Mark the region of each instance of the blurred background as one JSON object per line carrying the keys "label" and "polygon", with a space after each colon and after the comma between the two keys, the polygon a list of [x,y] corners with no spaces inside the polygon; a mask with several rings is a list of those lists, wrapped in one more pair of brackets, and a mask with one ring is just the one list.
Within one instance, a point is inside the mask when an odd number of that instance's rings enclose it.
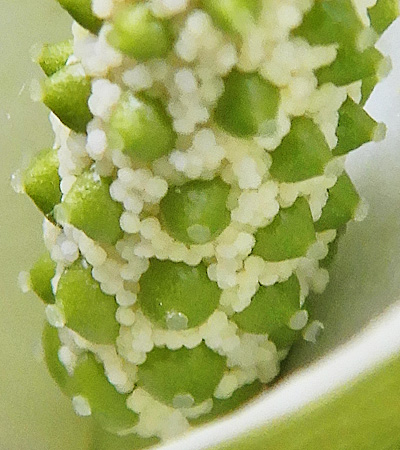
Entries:
{"label": "blurred background", "polygon": [[53,382],[40,358],[41,331],[44,318],[44,307],[32,293],[22,294],[17,284],[18,273],[22,270],[27,270],[43,250],[41,235],[42,216],[28,199],[15,193],[10,186],[10,175],[20,167],[26,165],[32,154],[45,147],[52,146],[53,140],[51,128],[47,118],[48,112],[43,105],[30,101],[30,86],[32,79],[42,77],[40,69],[33,63],[30,55],[32,47],[37,44],[62,40],[70,36],[70,18],[54,0],[0,0],[0,144],[1,152],[0,175],[0,281],[1,285],[0,316],[0,450],[35,450],[84,449],[89,425],[76,418],[68,401]]}
{"label": "blurred background", "polygon": [[[90,423],[76,418],[68,400],[64,398],[49,376],[41,360],[40,349],[41,330],[44,319],[44,307],[32,293],[22,294],[17,284],[18,272],[28,269],[42,251],[41,229],[42,217],[27,197],[15,194],[10,185],[10,175],[20,167],[25,167],[32,154],[45,147],[51,146],[53,141],[46,108],[30,100],[30,86],[32,79],[39,79],[43,76],[30,57],[32,47],[47,42],[57,42],[70,36],[70,17],[52,0],[0,0],[0,143],[1,153],[0,176],[0,281],[1,285],[0,316],[0,450],[85,450],[90,436]],[[370,203],[370,214],[364,222],[352,224],[340,244],[339,252],[331,272],[331,283],[324,295],[312,298],[314,315],[324,323],[325,331],[317,345],[301,343],[293,350],[284,370],[288,373],[314,360],[347,340],[391,304],[400,298],[400,90],[400,47],[397,43],[400,35],[400,23],[396,22],[388,31],[378,46],[381,50],[392,55],[394,70],[390,77],[376,90],[368,105],[369,110],[376,120],[386,122],[389,126],[387,139],[380,143],[367,145],[350,156],[347,168],[363,196]]]}

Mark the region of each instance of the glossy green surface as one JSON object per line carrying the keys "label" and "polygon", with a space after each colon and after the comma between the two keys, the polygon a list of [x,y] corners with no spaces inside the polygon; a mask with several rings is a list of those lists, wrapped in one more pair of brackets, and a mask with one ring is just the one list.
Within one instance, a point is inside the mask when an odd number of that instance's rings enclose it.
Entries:
{"label": "glossy green surface", "polygon": [[39,209],[46,215],[51,214],[56,204],[61,201],[60,180],[58,172],[59,163],[56,149],[45,149],[35,155],[23,176],[23,186],[26,193],[34,202]]}
{"label": "glossy green surface", "polygon": [[344,174],[339,177],[337,182],[329,191],[329,197],[327,203],[323,209],[321,217],[315,224],[315,228],[317,231],[321,231],[329,229],[338,229],[354,218],[356,210],[360,202],[360,198],[353,184],[347,174]]}
{"label": "glossy green surface", "polygon": [[257,292],[252,299],[250,306],[241,312],[234,315],[232,319],[243,331],[256,334],[270,334],[279,329],[284,325],[288,326],[292,315],[300,309],[300,286],[296,276],[292,275],[287,282],[279,283],[266,287],[260,286]]}
{"label": "glossy green surface", "polygon": [[218,125],[230,134],[240,137],[248,137],[266,134],[275,127],[274,120],[277,114],[280,98],[279,89],[263,78],[257,73],[242,73],[237,70],[233,70],[224,80],[225,90],[218,102],[215,112],[215,119]]}
{"label": "glossy green surface", "polygon": [[146,61],[153,58],[161,58],[166,56],[168,52],[172,49],[173,41],[168,22],[157,18],[153,15],[150,8],[143,4],[133,4],[122,8],[115,16],[113,22],[113,28],[108,37],[109,42],[116,48],[125,54],[139,61]]}
{"label": "glossy green surface", "polygon": [[218,305],[221,292],[216,283],[210,280],[207,275],[206,266],[202,263],[194,267],[181,263],[176,263],[169,261],[161,261],[151,258],[149,270],[140,278],[140,291],[138,297],[141,308],[146,315],[159,326],[176,330],[190,328],[201,324],[213,313]]}
{"label": "glossy green surface", "polygon": [[49,304],[53,304],[55,300],[54,294],[52,289],[51,280],[55,275],[56,267],[56,263],[51,259],[50,255],[47,251],[38,259],[32,267],[30,271],[30,284],[32,289],[38,297],[42,299],[44,303]]}
{"label": "glossy green surface", "polygon": [[362,81],[361,94],[361,98],[360,105],[364,107],[367,101],[370,97],[375,87],[379,81],[379,79],[377,75],[372,75],[368,77],[367,77]]}
{"label": "glossy green surface", "polygon": [[340,227],[337,231],[337,233],[335,239],[328,246],[328,253],[326,257],[322,260],[320,262],[320,266],[327,269],[330,269],[335,260],[337,253],[338,255],[339,248],[339,244],[347,229],[347,225]]}
{"label": "glossy green surface", "polygon": [[378,50],[373,47],[371,47],[362,52],[359,51],[351,46],[352,45],[347,46],[344,45],[338,49],[337,56],[333,63],[331,65],[322,67],[316,71],[316,74],[319,84],[331,82],[338,86],[344,86],[365,78],[375,75],[376,71],[376,61],[380,54]]}
{"label": "glossy green surface", "polygon": [[257,381],[249,385],[246,385],[236,390],[230,398],[221,400],[213,397],[213,407],[211,412],[196,419],[190,420],[191,423],[195,425],[203,424],[224,416],[232,412],[238,408],[245,405],[250,400],[262,392],[265,387],[261,382]]}
{"label": "glossy green surface", "polygon": [[58,330],[52,327],[46,322],[44,326],[42,337],[42,343],[44,354],[44,359],[50,374],[53,379],[61,389],[63,393],[69,396],[73,395],[74,389],[73,381],[66,369],[59,359],[58,354],[61,344],[58,334]]}
{"label": "glossy green surface", "polygon": [[267,261],[280,261],[305,256],[309,246],[316,240],[313,222],[310,209],[306,198],[299,197],[291,207],[280,210],[280,211],[271,224],[266,227],[259,229],[255,235],[256,243],[252,254],[260,256]]}
{"label": "glossy green surface", "polygon": [[95,34],[98,32],[102,25],[102,21],[93,14],[91,7],[92,0],[57,0],[60,5],[83,27]]}
{"label": "glossy green surface", "polygon": [[121,99],[116,107],[110,120],[111,133],[110,138],[111,142],[121,140],[123,151],[134,159],[149,162],[169,153],[174,148],[176,136],[172,127],[172,123],[170,118],[165,111],[162,105],[158,101],[147,98],[137,97],[130,93],[126,93]]}
{"label": "glossy green surface", "polygon": [[351,0],[318,0],[305,15],[300,26],[295,29],[293,34],[304,38],[312,45],[325,45],[338,43],[345,46],[353,45],[362,29],[363,25],[354,8]]}
{"label": "glossy green surface", "polygon": [[257,20],[262,7],[262,2],[259,0],[202,0],[201,3],[202,6],[212,18],[217,26],[221,28],[226,32],[235,34],[238,33],[245,32],[249,24]]}
{"label": "glossy green surface", "polygon": [[64,272],[59,281],[56,296],[56,303],[62,307],[66,318],[66,325],[86,339],[94,343],[101,344],[113,344],[118,336],[119,332],[119,325],[115,318],[117,308],[117,304],[114,297],[104,294],[100,287],[99,283],[93,279],[90,267],[85,268],[79,260]]}
{"label": "glossy green surface", "polygon": [[338,143],[332,152],[335,155],[342,155],[351,151],[359,147],[365,143],[372,141],[378,124],[363,108],[362,106],[356,103],[349,97],[348,97],[339,110],[339,121],[337,131]]}
{"label": "glossy green surface", "polygon": [[230,223],[230,213],[227,208],[226,205],[230,189],[229,185],[225,184],[219,177],[209,181],[198,180],[189,182],[181,186],[171,186],[167,194],[162,200],[160,206],[160,218],[163,225],[172,237],[187,244],[202,244],[216,238]]}
{"label": "glossy green surface", "polygon": [[382,34],[399,15],[399,4],[398,0],[377,0],[376,4],[372,7],[368,9],[368,12],[372,26],[378,34]]}
{"label": "glossy green surface", "polygon": [[75,64],[70,66],[66,66],[44,80],[42,101],[66,126],[79,133],[85,133],[88,122],[93,118],[88,106],[88,100],[91,93],[91,84],[90,79],[82,74]]}
{"label": "glossy green surface", "polygon": [[212,397],[215,389],[219,383],[226,368],[225,358],[217,354],[211,350],[203,343],[193,349],[187,349],[184,347],[178,350],[174,351],[164,348],[155,348],[152,352],[147,355],[147,359],[145,363],[139,366],[138,375],[139,379],[138,384],[155,398],[162,402],[172,405],[175,396],[180,395],[188,395],[192,396],[196,404],[198,404]]}
{"label": "glossy green surface", "polygon": [[293,344],[301,339],[301,331],[293,330],[285,325],[272,331],[269,335],[269,339],[274,343],[278,350],[284,349],[285,350],[289,350]]}
{"label": "glossy green surface", "polygon": [[73,53],[73,40],[67,40],[54,44],[44,44],[38,57],[37,61],[46,75],[51,76],[63,67],[64,67],[68,59]]}
{"label": "glossy green surface", "polygon": [[291,127],[289,134],[284,137],[280,146],[271,153],[272,159],[272,165],[270,169],[270,174],[277,180],[281,182],[297,182],[323,174],[325,166],[332,156],[328,145],[322,132],[317,124],[311,119],[304,117],[297,117],[292,120]]}
{"label": "glossy green surface", "polygon": [[87,236],[98,242],[113,244],[122,237],[123,233],[119,222],[123,209],[122,205],[112,200],[109,190],[112,179],[108,178],[100,177],[91,172],[86,172],[79,176],[66,196],[61,206],[60,212],[56,211],[56,217],[59,213],[62,219],[73,225],[77,228],[85,232]]}
{"label": "glossy green surface", "polygon": [[104,368],[102,364],[97,362],[93,354],[88,353],[80,359],[74,371],[74,376],[73,376],[77,394],[82,396],[87,399],[90,405],[93,419],[103,428],[107,431],[115,433],[130,429],[138,422],[138,416],[126,406],[128,395],[117,392],[114,386],[110,384],[104,373]]}

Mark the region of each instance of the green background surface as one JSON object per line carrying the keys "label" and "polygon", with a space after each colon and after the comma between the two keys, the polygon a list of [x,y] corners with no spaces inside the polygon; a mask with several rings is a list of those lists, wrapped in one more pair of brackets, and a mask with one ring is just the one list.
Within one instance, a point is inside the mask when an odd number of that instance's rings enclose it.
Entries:
{"label": "green background surface", "polygon": [[217,447],[213,450],[398,450],[400,446],[400,422],[398,418],[400,414],[400,358],[396,358],[370,373],[342,391],[330,395],[323,401],[304,408],[289,419],[262,430],[256,430],[247,434],[233,442],[228,442]]}
{"label": "green background surface", "polygon": [[53,145],[52,130],[47,119],[48,113],[44,105],[31,103],[30,86],[32,78],[42,78],[41,72],[31,60],[30,52],[34,44],[60,40],[70,35],[70,19],[53,0],[0,0],[0,144],[1,152],[0,175],[0,280],[1,284],[0,319],[0,450],[48,450],[69,449],[80,450],[85,448],[87,425],[75,417],[69,402],[61,393],[49,376],[40,358],[40,341],[42,325],[44,318],[44,307],[32,293],[22,295],[16,282],[18,273],[29,268],[43,249],[41,234],[42,217],[27,197],[15,194],[10,185],[10,175],[21,166],[26,166],[32,154],[44,147]]}
{"label": "green background surface", "polygon": [[[0,146],[1,150],[0,179],[0,280],[1,284],[0,317],[0,450],[86,450],[89,433],[89,422],[76,419],[68,400],[64,398],[50,378],[40,359],[40,339],[45,307],[31,294],[22,295],[17,285],[18,272],[29,268],[42,250],[41,235],[41,216],[27,198],[15,194],[9,184],[10,175],[18,168],[26,165],[31,155],[42,148],[52,144],[52,135],[45,106],[31,103],[29,90],[31,80],[43,76],[30,60],[30,49],[35,44],[56,41],[70,37],[70,19],[52,0],[0,0]],[[341,243],[338,257],[332,271],[332,282],[324,295],[313,300],[315,313],[325,324],[326,330],[317,346],[300,343],[285,365],[286,374],[311,361],[345,341],[387,306],[400,297],[400,236],[398,232],[400,220],[400,164],[397,150],[400,130],[399,67],[395,64],[395,72],[390,79],[389,88],[379,88],[374,97],[385,96],[384,100],[375,105],[376,119],[390,122],[388,140],[384,143],[369,145],[350,158],[350,171],[362,194],[371,203],[370,216],[361,224],[352,224],[348,233]],[[387,34],[393,40],[398,27]],[[272,443],[275,433],[270,438]]]}

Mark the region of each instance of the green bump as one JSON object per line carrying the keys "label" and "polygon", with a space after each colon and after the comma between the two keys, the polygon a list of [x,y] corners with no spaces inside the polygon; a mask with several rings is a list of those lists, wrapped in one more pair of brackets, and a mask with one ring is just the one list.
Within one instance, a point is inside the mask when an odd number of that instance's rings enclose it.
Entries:
{"label": "green bump", "polygon": [[259,229],[255,236],[256,240],[255,246],[253,250],[253,254],[261,257],[268,261],[280,261],[300,257],[305,255],[309,247],[316,239],[313,221],[310,209],[306,198],[299,197],[291,207],[280,210],[278,215],[271,224],[266,227]]}
{"label": "green bump", "polygon": [[339,177],[337,182],[329,191],[329,197],[327,203],[323,209],[321,217],[315,224],[315,228],[318,232],[330,229],[338,229],[354,218],[355,212],[360,202],[360,198],[355,188],[347,174],[344,174]]}
{"label": "green bump", "polygon": [[347,46],[355,44],[359,34],[363,30],[363,25],[354,8],[351,0],[317,0],[310,10],[306,13],[300,26],[294,30],[293,35],[305,38],[311,45],[321,45],[338,44]]}
{"label": "green bump", "polygon": [[363,107],[356,103],[349,97],[348,97],[339,110],[339,121],[337,131],[338,143],[336,147],[333,151],[333,155],[342,155],[358,148],[365,143],[372,141],[378,125],[376,121],[370,117]]}
{"label": "green bump", "polygon": [[260,286],[257,292],[252,299],[250,305],[243,311],[234,315],[232,319],[243,331],[255,334],[272,334],[280,330],[284,326],[288,327],[291,318],[300,308],[300,287],[299,282],[296,276],[292,275],[288,281],[270,286],[266,287]]}
{"label": "green bump", "polygon": [[42,48],[40,54],[38,58],[38,62],[44,72],[48,76],[52,75],[65,66],[68,59],[73,53],[73,40],[68,40],[59,43],[53,44],[45,44]]}
{"label": "green bump", "polygon": [[60,217],[77,228],[83,231],[92,239],[103,243],[114,244],[123,236],[119,221],[123,210],[122,204],[116,202],[111,198],[109,190],[112,179],[99,176],[91,172],[84,172],[75,182],[62,203],[56,210],[56,216],[60,221]]}
{"label": "green bump", "polygon": [[91,93],[91,83],[90,78],[84,75],[77,64],[64,67],[45,80],[43,90],[43,103],[53,111],[53,112],[66,126],[79,133],[85,133],[88,122],[93,118],[88,106],[88,100]]}
{"label": "green bump", "polygon": [[276,126],[275,121],[277,115],[280,98],[279,89],[263,78],[257,73],[242,73],[234,69],[225,79],[225,90],[218,103],[215,113],[215,119],[218,125],[229,133],[239,137],[248,137],[267,134],[273,132]]}
{"label": "green bump", "polygon": [[114,386],[110,384],[105,375],[103,365],[97,362],[93,354],[86,354],[78,363],[74,371],[74,382],[76,386],[77,395],[80,395],[87,399],[91,409],[93,419],[104,429],[109,432],[116,433],[130,429],[138,422],[138,416],[126,406],[126,402],[129,395],[118,393]]}
{"label": "green bump", "polygon": [[366,102],[369,98],[375,87],[380,80],[385,75],[384,71],[382,74],[382,68],[386,70],[391,66],[387,58],[380,52],[376,49],[370,50],[369,49],[369,53],[371,56],[371,65],[373,65],[374,69],[373,73],[367,76],[362,79],[362,84],[361,91],[362,97],[360,103],[361,106],[364,106]]}
{"label": "green bump", "polygon": [[281,145],[271,153],[273,161],[270,170],[270,174],[276,179],[281,182],[297,182],[323,174],[325,166],[332,156],[328,145],[323,134],[318,126],[311,119],[304,117],[297,117],[292,120],[290,132],[282,141]]}
{"label": "green bump", "polygon": [[301,331],[293,330],[285,325],[272,331],[269,335],[269,340],[274,343],[278,350],[286,350],[290,348],[296,341],[298,341],[301,336]]}
{"label": "green bump", "polygon": [[73,383],[73,379],[68,374],[66,369],[59,359],[58,354],[61,344],[58,334],[58,330],[52,327],[47,323],[45,323],[42,336],[42,344],[44,352],[44,359],[51,376],[60,388],[63,393],[69,396],[73,395],[74,390]]}
{"label": "green bump", "polygon": [[326,83],[331,82],[338,86],[344,86],[363,79],[367,78],[376,74],[376,60],[382,56],[376,48],[371,47],[362,52],[359,51],[350,45],[338,48],[337,56],[331,65],[319,68],[316,72],[317,79],[320,85]]}
{"label": "green bump", "polygon": [[219,399],[213,398],[213,407],[210,413],[201,416],[195,419],[190,420],[190,423],[195,425],[202,424],[221,417],[232,412],[240,407],[244,405],[261,392],[264,388],[262,384],[258,380],[250,385],[246,385],[236,390],[230,398],[221,400]]}
{"label": "green bump", "polygon": [[329,269],[333,262],[334,261],[339,249],[339,244],[342,236],[346,233],[347,225],[344,225],[337,229],[336,238],[330,243],[328,245],[329,250],[327,255],[324,259],[320,261],[320,267],[324,268]]}
{"label": "green bump", "polygon": [[233,34],[246,32],[248,26],[253,22],[257,21],[262,7],[262,2],[259,0],[202,0],[201,4],[205,10],[212,18],[217,26],[221,28],[225,31]]}
{"label": "green bump", "polygon": [[92,442],[89,450],[140,450],[154,446],[160,442],[158,438],[143,438],[135,434],[131,434],[124,436],[120,436],[106,431],[99,426],[94,427],[92,435]]}
{"label": "green bump", "polygon": [[372,46],[361,53],[357,48],[359,35],[365,29],[359,17],[350,0],[321,0],[316,2],[308,13],[304,16],[302,24],[292,34],[305,38],[311,45],[322,45],[339,44],[336,59],[328,66],[322,67],[315,72],[320,84],[331,82],[338,86],[346,85],[374,74],[375,70],[374,60],[378,51]]}
{"label": "green bump", "polygon": [[140,279],[139,303],[144,313],[159,326],[176,330],[191,328],[201,324],[214,312],[219,303],[220,291],[216,283],[208,278],[205,265],[202,263],[194,268],[183,263],[176,263],[169,261],[160,261],[152,258],[148,271]]}
{"label": "green bump", "polygon": [[110,139],[115,141],[122,140],[122,144],[124,152],[133,158],[146,162],[150,162],[167,154],[174,148],[176,136],[172,126],[172,122],[161,103],[143,96],[139,98],[130,93],[126,93],[121,99],[116,107],[110,120]]}
{"label": "green bump", "polygon": [[114,297],[104,294],[100,287],[99,283],[93,279],[90,267],[85,268],[81,261],[77,261],[64,272],[59,281],[56,296],[56,303],[61,306],[64,312],[66,320],[66,325],[86,339],[97,344],[114,344],[119,334],[119,325],[115,317],[117,309],[117,305]]}
{"label": "green bump", "polygon": [[33,291],[42,299],[44,303],[49,304],[55,304],[55,299],[51,283],[52,278],[55,276],[56,267],[56,263],[51,259],[50,255],[47,251],[37,260],[33,266],[30,271],[30,283]]}
{"label": "green bump", "polygon": [[45,149],[33,158],[30,165],[25,172],[23,179],[24,189],[26,193],[34,202],[39,209],[46,215],[51,214],[55,205],[61,201],[60,180],[58,172],[59,163],[57,151],[53,149]]}
{"label": "green bump", "polygon": [[216,178],[211,181],[204,181],[198,180],[187,183],[181,186],[175,186],[170,188],[167,194],[162,200],[160,206],[160,217],[162,223],[172,237],[187,244],[202,244],[216,238],[230,223],[230,213],[226,206],[228,195],[231,188],[219,178]]}
{"label": "green bump", "polygon": [[364,106],[371,95],[375,87],[378,83],[380,78],[376,75],[372,75],[368,77],[367,77],[362,80],[361,94],[361,98],[360,105]]}
{"label": "green bump", "polygon": [[57,0],[60,5],[83,27],[95,34],[97,34],[100,29],[102,25],[102,20],[95,16],[92,11],[92,0]]}
{"label": "green bump", "polygon": [[196,405],[212,397],[214,392],[222,377],[226,368],[225,361],[226,359],[211,350],[203,343],[193,349],[182,348],[179,350],[173,351],[166,348],[155,348],[152,352],[147,355],[147,359],[145,363],[139,366],[138,373],[138,384],[155,398],[162,402],[172,405],[175,397],[181,395],[191,395]]}
{"label": "green bump", "polygon": [[109,33],[108,38],[109,42],[116,48],[127,55],[139,61],[146,61],[153,58],[162,58],[166,56],[173,46],[173,41],[168,22],[157,18],[153,16],[150,9],[146,5],[140,4],[138,5],[131,5],[124,8],[115,16],[113,23],[113,30]]}
{"label": "green bump", "polygon": [[383,33],[390,25],[399,15],[399,4],[398,0],[378,0],[373,7],[368,8],[368,14],[370,18],[371,24],[374,29],[379,35]]}

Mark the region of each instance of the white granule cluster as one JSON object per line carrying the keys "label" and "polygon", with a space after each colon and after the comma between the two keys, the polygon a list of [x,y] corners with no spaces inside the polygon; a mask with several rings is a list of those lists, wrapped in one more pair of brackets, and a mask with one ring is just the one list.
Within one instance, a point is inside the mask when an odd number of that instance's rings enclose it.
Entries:
{"label": "white granule cluster", "polygon": [[72,399],[72,405],[77,415],[84,417],[90,416],[92,412],[91,413],[91,408],[89,403],[87,399],[85,397],[78,395],[80,396],[74,396]]}
{"label": "white granule cluster", "polygon": [[102,19],[106,19],[110,17],[112,14],[114,6],[114,0],[92,0],[92,10],[94,14],[98,17]]}
{"label": "white granule cluster", "polygon": [[[229,399],[236,390],[257,380],[267,384],[277,376],[281,360],[286,356],[288,349],[278,349],[268,336],[245,333],[234,322],[231,317],[247,309],[258,289],[285,282],[295,273],[300,285],[298,311],[294,312],[286,325],[292,330],[301,331],[305,340],[314,342],[324,326],[318,321],[309,322],[308,314],[302,307],[309,292],[322,293],[330,277],[320,263],[328,254],[330,244],[338,237],[335,229],[316,233],[316,240],[302,257],[276,262],[267,261],[252,254],[258,230],[271,224],[283,208],[290,208],[299,197],[307,199],[314,222],[318,221],[327,202],[329,192],[343,172],[345,157],[333,157],[320,176],[294,183],[277,182],[270,174],[274,151],[289,132],[292,117],[307,116],[318,125],[331,149],[337,145],[338,111],[348,95],[358,103],[361,99],[361,82],[339,88],[330,82],[319,86],[314,71],[336,60],[337,45],[312,46],[304,39],[292,36],[290,32],[301,23],[303,16],[313,5],[313,0],[264,1],[259,20],[243,16],[239,40],[217,28],[210,16],[189,0],[147,0],[154,16],[175,21],[176,42],[173,49],[166,59],[135,61],[116,50],[106,41],[114,15],[128,0],[92,0],[93,13],[105,21],[97,37],[74,22],[74,55],[69,59],[79,72],[91,77],[91,94],[87,103],[94,118],[89,122],[86,135],[75,133],[64,126],[54,114],[50,115],[59,161],[62,194],[64,198],[80,175],[90,168],[96,175],[113,177],[110,187],[110,197],[124,207],[119,221],[123,236],[114,246],[98,244],[81,231],[68,224],[61,207],[57,207],[56,218],[62,229],[45,219],[43,226],[45,244],[57,266],[52,285],[54,294],[64,270],[81,257],[104,293],[115,297],[118,307],[115,318],[121,328],[115,345],[94,345],[66,327],[64,313],[57,303],[46,307],[46,315],[50,324],[58,328],[61,345],[57,356],[71,375],[81,354],[90,350],[103,365],[106,378],[121,393],[131,393],[126,405],[139,415],[139,424],[123,433],[136,433],[143,437],[171,438],[190,428],[189,420],[210,413],[214,399]],[[221,291],[219,305],[203,324],[187,329],[188,317],[181,313],[172,312],[167,319],[167,328],[158,327],[142,312],[138,303],[141,276],[149,269],[151,258],[184,263],[189,266],[206,265],[208,278],[217,284]],[[178,393],[170,407],[156,400],[141,387],[136,387],[139,367],[154,348],[164,347],[172,351],[183,348],[194,349],[202,343],[226,359],[226,369],[212,397],[197,405],[190,393]],[[159,219],[160,203],[171,185],[180,185],[191,180],[211,180],[219,176],[230,188],[227,205],[232,220],[221,234],[207,244],[187,245],[172,238],[163,227]],[[122,152],[116,144],[107,139],[110,118],[124,91],[139,96],[150,90],[161,92],[177,138],[173,151],[150,164],[138,163]],[[213,111],[224,90],[224,78],[235,68],[248,73],[255,72],[279,88],[281,97],[276,118],[266,123],[263,135],[249,139],[234,138],[213,124]],[[78,395],[73,398],[73,405],[78,414],[85,416],[92,413],[87,398]],[[364,22],[368,20],[367,11],[377,0],[354,0],[357,11]],[[360,202],[355,219],[364,218],[366,210],[365,203]],[[382,139],[385,130],[380,125],[375,129],[376,139]],[[29,274],[20,277],[25,290],[29,288]],[[372,44],[372,36],[360,36],[360,43]],[[196,228],[191,230],[194,236],[208,231]]]}
{"label": "white granule cluster", "polygon": [[187,420],[179,410],[169,407],[152,398],[144,389],[136,388],[127,401],[127,406],[139,415],[139,422],[132,431],[143,437],[148,437],[157,436],[164,440],[170,439],[188,430],[189,424]]}
{"label": "white granule cluster", "polygon": [[[223,84],[222,77],[228,74],[237,61],[237,56],[235,46],[226,40],[223,34],[215,28],[209,16],[203,12],[197,10],[189,15],[176,43],[175,51],[180,58],[188,64],[187,68],[176,70],[172,67],[172,75],[166,81],[170,100],[168,106],[168,110],[174,121],[174,127],[177,132],[184,135],[193,133],[198,125],[202,125],[209,120],[211,111],[215,103],[223,92]],[[195,64],[195,68],[191,69],[191,64]]]}
{"label": "white granule cluster", "polygon": [[262,227],[268,225],[279,212],[279,204],[277,200],[278,194],[279,193],[278,186],[275,182],[270,180],[261,185],[258,189],[246,190],[242,191],[238,199],[238,205],[232,212],[232,219],[241,224],[246,224],[255,227]]}
{"label": "white granule cluster", "polygon": [[155,16],[163,18],[167,18],[175,15],[185,11],[189,4],[190,0],[151,0],[150,2],[152,10]]}
{"label": "white granule cluster", "polygon": [[108,44],[107,35],[111,29],[111,25],[105,24],[101,29],[98,36],[93,35],[75,22],[72,29],[74,37],[74,54],[81,62],[88,76],[97,77],[102,77],[106,76],[110,69],[119,67],[122,63],[123,59],[122,55]]}
{"label": "white granule cluster", "polygon": [[188,178],[193,179],[203,178],[208,179],[212,178],[220,167],[222,162],[226,155],[225,150],[222,146],[217,144],[216,138],[214,133],[211,129],[203,128],[194,135],[192,146],[188,149],[183,151],[179,150],[173,151],[169,157],[169,161],[176,171],[185,174]]}

